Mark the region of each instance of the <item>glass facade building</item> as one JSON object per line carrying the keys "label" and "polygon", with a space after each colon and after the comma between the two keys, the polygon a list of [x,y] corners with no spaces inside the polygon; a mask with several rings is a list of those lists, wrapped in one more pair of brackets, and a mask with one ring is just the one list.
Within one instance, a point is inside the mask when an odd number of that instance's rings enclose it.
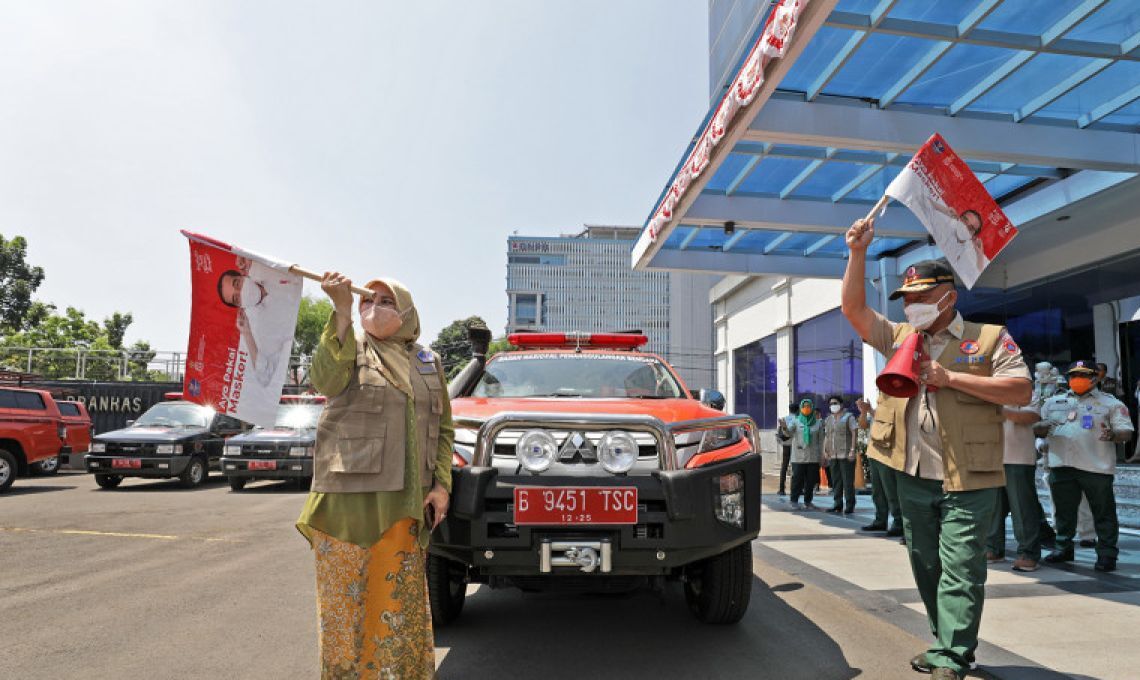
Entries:
{"label": "glass facade building", "polygon": [[775,429],[778,415],[777,402],[777,357],[776,338],[774,334],[738,348],[733,351],[734,381],[734,409],[736,413],[742,413],[751,416],[761,429]]}
{"label": "glass facade building", "polygon": [[811,397],[819,408],[823,408],[831,395],[838,394],[843,395],[845,403],[850,404],[863,395],[863,343],[839,310],[835,309],[796,325],[794,332],[794,369],[795,393],[797,400]]}
{"label": "glass facade building", "polygon": [[578,235],[555,237],[512,236],[508,238],[507,292],[509,305],[507,331],[529,330],[599,332],[639,329],[649,337],[648,350],[659,354],[672,362],[681,358],[670,353],[670,275],[665,272],[635,272],[628,263],[631,245],[639,230],[635,228],[590,226]]}

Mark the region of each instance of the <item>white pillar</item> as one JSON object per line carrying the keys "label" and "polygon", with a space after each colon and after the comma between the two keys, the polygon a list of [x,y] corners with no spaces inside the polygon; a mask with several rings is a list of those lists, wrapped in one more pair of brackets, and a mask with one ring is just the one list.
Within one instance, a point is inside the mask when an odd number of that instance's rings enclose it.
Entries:
{"label": "white pillar", "polygon": [[1096,361],[1106,364],[1108,368],[1107,377],[1118,377],[1119,359],[1119,336],[1118,321],[1115,303],[1102,303],[1093,306],[1094,347]]}

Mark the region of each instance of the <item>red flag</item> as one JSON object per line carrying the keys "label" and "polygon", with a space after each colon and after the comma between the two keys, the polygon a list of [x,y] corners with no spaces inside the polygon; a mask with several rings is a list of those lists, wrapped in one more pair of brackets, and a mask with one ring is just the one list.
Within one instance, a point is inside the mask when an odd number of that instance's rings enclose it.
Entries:
{"label": "red flag", "polygon": [[190,245],[193,301],[183,394],[187,400],[209,406],[220,412],[258,425],[272,426],[287,372],[302,290],[302,277],[289,271],[290,265],[198,234],[182,231]]}
{"label": "red flag", "polygon": [[940,135],[934,133],[886,190],[886,195],[903,203],[916,215],[930,233],[954,270],[967,288],[972,288],[981,273],[1018,233],[1016,229],[967,165],[950,147]]}

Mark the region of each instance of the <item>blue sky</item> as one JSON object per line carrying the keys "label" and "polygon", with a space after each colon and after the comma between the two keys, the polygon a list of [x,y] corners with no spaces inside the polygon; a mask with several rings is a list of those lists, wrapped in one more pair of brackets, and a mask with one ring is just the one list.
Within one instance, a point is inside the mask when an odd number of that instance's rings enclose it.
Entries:
{"label": "blue sky", "polygon": [[185,349],[190,302],[187,246],[177,229],[194,230],[318,270],[338,269],[361,281],[381,274],[405,281],[417,299],[427,342],[449,321],[478,313],[500,334],[506,321],[506,238],[510,233],[552,235],[577,231],[583,223],[641,225],[707,107],[707,3],[694,0],[457,1],[439,2],[55,2],[6,4],[0,37],[0,234],[27,236],[30,260],[48,273],[37,299],[80,308],[98,320],[118,309],[136,316],[127,340],[148,339],[159,350]]}

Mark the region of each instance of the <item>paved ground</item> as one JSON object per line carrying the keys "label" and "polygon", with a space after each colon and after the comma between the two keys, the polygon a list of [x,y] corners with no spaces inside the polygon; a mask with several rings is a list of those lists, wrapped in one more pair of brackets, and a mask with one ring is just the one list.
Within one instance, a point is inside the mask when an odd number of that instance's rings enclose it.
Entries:
{"label": "paved ground", "polygon": [[[0,502],[0,620],[10,623],[0,643],[0,676],[16,678],[309,678],[317,676],[312,567],[306,544],[292,526],[305,496],[282,484],[257,484],[238,494],[217,481],[199,490],[183,491],[171,482],[127,481],[118,491],[99,491],[88,475],[64,473],[52,478],[21,480]],[[787,512],[778,498],[767,495],[763,539],[755,544],[753,604],[745,620],[735,627],[708,627],[691,619],[678,589],[619,598],[541,595],[473,588],[461,620],[436,635],[440,678],[874,678],[916,678],[904,661],[925,646],[926,630],[901,547],[892,541],[853,534],[857,520]],[[1095,578],[1087,567],[1043,571],[1028,578],[995,569],[983,632],[988,641],[979,654],[993,675],[981,672],[974,677],[1057,678],[1042,666],[1059,668],[1080,677],[1133,677],[1139,654],[1130,643],[1139,568],[1129,564],[1118,578]],[[1018,616],[1024,610],[1032,623],[1027,628]],[[1079,637],[1096,638],[1092,648]]]}

